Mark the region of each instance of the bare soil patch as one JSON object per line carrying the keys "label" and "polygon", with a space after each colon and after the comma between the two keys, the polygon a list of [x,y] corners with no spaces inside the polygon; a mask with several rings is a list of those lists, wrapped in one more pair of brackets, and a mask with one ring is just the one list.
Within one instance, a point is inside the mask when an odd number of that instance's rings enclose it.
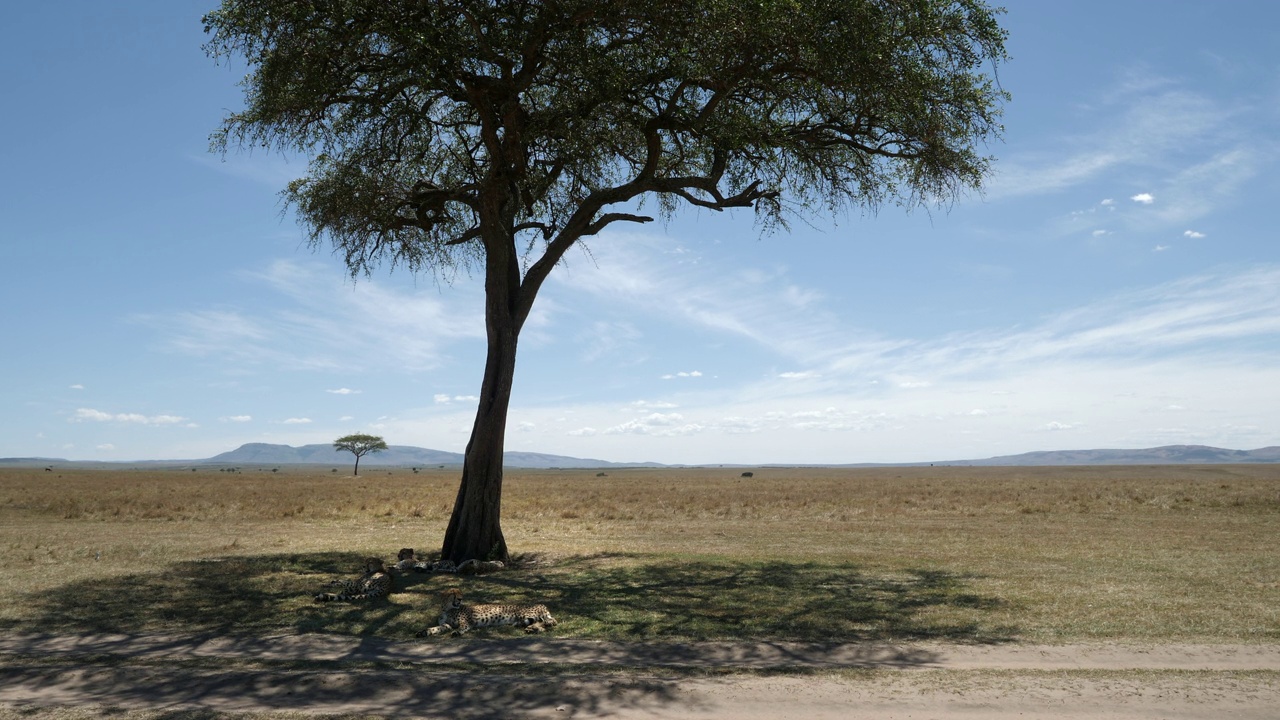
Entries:
{"label": "bare soil patch", "polygon": [[285,714],[473,718],[607,717],[740,718],[1044,717],[1185,718],[1272,718],[1280,700],[1280,645],[1015,645],[744,643],[625,643],[545,639],[405,643],[376,639],[309,635],[254,638],[102,635],[81,637],[27,634],[0,636],[0,712],[31,718],[65,717],[71,707],[84,716],[120,715],[183,717],[230,713],[269,717]]}

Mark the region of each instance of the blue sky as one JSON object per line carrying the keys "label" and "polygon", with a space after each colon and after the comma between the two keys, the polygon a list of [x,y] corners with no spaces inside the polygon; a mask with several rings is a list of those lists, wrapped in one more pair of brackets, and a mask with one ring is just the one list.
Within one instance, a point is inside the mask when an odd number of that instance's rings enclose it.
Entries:
{"label": "blue sky", "polygon": [[[987,190],[944,208],[815,219],[788,232],[760,237],[749,217],[686,210],[666,226],[614,227],[554,272],[523,335],[507,448],[614,460],[683,463],[826,463],[931,461],[1060,449],[1199,443],[1243,449],[1280,444],[1280,260],[1275,219],[1280,180],[1280,7],[1270,2],[1044,2],[1008,2],[1009,62],[1000,68],[1000,81],[1013,95]],[[240,107],[239,68],[217,65],[203,55],[201,17],[214,3],[177,0],[16,3],[0,25],[0,55],[8,80],[0,129],[0,248],[9,270],[0,288],[0,455],[116,460],[208,457],[246,442],[317,443],[354,431],[375,432],[391,442],[460,452],[466,443],[484,356],[479,278],[382,272],[354,283],[328,251],[312,252],[276,194],[303,166],[267,152],[210,155],[207,138],[228,110]]]}

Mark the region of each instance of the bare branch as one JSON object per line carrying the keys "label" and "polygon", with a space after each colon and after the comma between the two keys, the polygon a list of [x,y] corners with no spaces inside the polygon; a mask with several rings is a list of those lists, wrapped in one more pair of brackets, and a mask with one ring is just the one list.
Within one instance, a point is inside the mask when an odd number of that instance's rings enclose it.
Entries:
{"label": "bare branch", "polygon": [[597,234],[610,224],[621,221],[633,222],[642,224],[654,221],[653,217],[637,215],[626,213],[606,213],[597,220],[586,227],[582,234],[584,236],[592,236]]}

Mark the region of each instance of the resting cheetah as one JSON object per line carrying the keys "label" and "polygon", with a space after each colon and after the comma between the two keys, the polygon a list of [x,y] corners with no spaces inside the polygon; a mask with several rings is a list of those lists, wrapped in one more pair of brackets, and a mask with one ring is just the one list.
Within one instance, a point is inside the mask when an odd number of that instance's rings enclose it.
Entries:
{"label": "resting cheetah", "polygon": [[462,605],[462,592],[457,588],[450,588],[442,592],[441,612],[437,626],[416,633],[418,637],[448,633],[463,634],[473,628],[508,625],[524,628],[526,633],[540,632],[558,623],[545,605],[492,604]]}
{"label": "resting cheetah", "polygon": [[414,549],[410,548],[402,548],[397,555],[397,562],[388,569],[391,572],[402,576],[415,571],[422,563],[416,555]]}
{"label": "resting cheetah", "polygon": [[356,580],[334,580],[327,585],[342,588],[339,592],[326,592],[315,595],[315,600],[319,602],[335,601],[346,601],[372,599],[388,595],[392,590],[392,577],[386,570],[381,560],[377,558],[367,558],[365,562],[366,572]]}

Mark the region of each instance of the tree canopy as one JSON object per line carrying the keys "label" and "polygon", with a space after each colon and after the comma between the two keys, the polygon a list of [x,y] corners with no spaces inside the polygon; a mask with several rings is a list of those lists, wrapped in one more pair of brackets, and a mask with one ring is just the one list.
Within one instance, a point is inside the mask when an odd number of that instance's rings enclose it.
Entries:
{"label": "tree canopy", "polygon": [[231,0],[204,18],[214,56],[243,55],[254,70],[245,80],[247,108],[228,117],[214,141],[278,147],[310,155],[310,172],[287,188],[287,196],[316,237],[338,243],[352,272],[364,272],[384,258],[418,269],[477,256],[487,211],[502,215],[502,229],[544,242],[548,261],[559,257],[566,246],[617,221],[644,222],[648,215],[603,211],[652,193],[670,211],[681,201],[714,209],[753,206],[765,222],[784,222],[789,212],[944,199],[979,185],[989,166],[974,142],[997,136],[1002,92],[982,69],[1003,56],[1003,36],[992,12],[979,2],[832,0],[565,0],[561,1]]}
{"label": "tree canopy", "polygon": [[[980,185],[990,166],[978,146],[999,136],[1004,94],[992,72],[1006,57],[996,11],[976,0],[226,0],[204,18],[210,55],[246,59],[245,109],[229,114],[213,139],[216,149],[258,145],[305,154],[309,173],[283,192],[317,247],[331,243],[354,276],[384,263],[422,271],[475,263],[484,273],[489,352],[459,499],[449,534],[481,505],[496,531],[504,425],[514,369],[516,338],[546,277],[569,248],[617,223],[643,223],[687,205],[714,210],[752,208],[765,229],[783,227],[793,217],[884,205],[947,202]],[[499,531],[479,533],[452,557],[506,548]]]}

